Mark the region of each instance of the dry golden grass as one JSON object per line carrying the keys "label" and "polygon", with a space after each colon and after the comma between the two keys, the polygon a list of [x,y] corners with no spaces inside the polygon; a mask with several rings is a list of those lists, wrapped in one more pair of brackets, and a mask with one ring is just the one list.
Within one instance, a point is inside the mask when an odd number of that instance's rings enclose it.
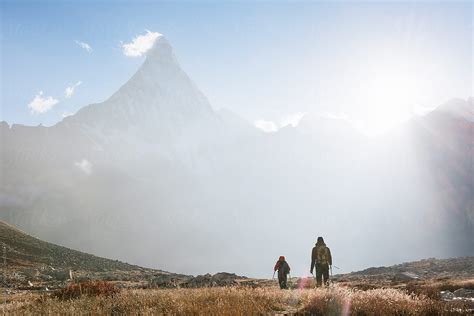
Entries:
{"label": "dry golden grass", "polygon": [[460,280],[456,279],[448,279],[446,280],[427,280],[413,281],[406,284],[406,289],[408,293],[413,293],[419,295],[424,295],[434,299],[440,299],[440,291],[450,291],[452,292],[459,288],[472,289],[474,290],[474,279],[464,279]]}
{"label": "dry golden grass", "polygon": [[347,315],[351,314],[360,315],[435,315],[445,313],[442,303],[430,299],[425,297],[418,297],[413,295],[409,295],[399,290],[391,289],[379,289],[363,291],[337,287],[323,290],[317,290],[316,294],[311,296],[310,300],[304,307],[302,311],[314,315]]}
{"label": "dry golden grass", "polygon": [[16,314],[75,314],[79,313],[98,314],[157,314],[242,315],[292,313],[319,315],[447,315],[463,314],[467,310],[459,303],[450,303],[434,300],[424,296],[409,295],[402,291],[393,289],[380,289],[364,291],[341,287],[336,285],[329,288],[313,289],[280,290],[274,287],[257,288],[239,287],[206,288],[192,289],[155,289],[123,290],[113,296],[82,296],[78,298],[69,300],[63,300],[49,296],[43,296],[27,301],[10,303],[7,307],[7,311]]}

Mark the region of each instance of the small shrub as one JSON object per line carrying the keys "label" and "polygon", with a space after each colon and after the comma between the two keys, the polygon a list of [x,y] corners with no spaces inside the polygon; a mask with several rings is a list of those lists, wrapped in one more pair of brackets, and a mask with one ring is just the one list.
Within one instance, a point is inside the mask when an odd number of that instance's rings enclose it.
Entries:
{"label": "small shrub", "polygon": [[414,294],[418,296],[425,296],[432,299],[437,300],[441,300],[440,293],[442,291],[448,291],[453,292],[459,288],[474,289],[474,280],[456,280],[444,279],[441,281],[438,280],[434,281],[430,280],[422,281],[414,281],[406,283],[406,290],[408,294]]}
{"label": "small shrub", "polygon": [[102,281],[85,281],[87,282],[73,283],[69,284],[67,287],[60,289],[56,291],[52,294],[53,297],[58,298],[62,300],[67,300],[79,298],[83,296],[100,297],[98,296],[105,297],[113,296],[121,291],[113,284],[108,282]]}
{"label": "small shrub", "polygon": [[440,290],[438,286],[432,285],[424,285],[426,284],[421,285],[416,282],[408,282],[406,286],[406,290],[408,294],[414,294],[418,296],[425,296],[432,299],[437,300],[441,299],[440,298]]}

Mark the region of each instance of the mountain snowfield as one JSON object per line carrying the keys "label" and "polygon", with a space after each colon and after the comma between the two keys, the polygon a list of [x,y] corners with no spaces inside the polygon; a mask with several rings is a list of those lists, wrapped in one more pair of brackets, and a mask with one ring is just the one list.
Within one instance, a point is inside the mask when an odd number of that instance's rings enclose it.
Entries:
{"label": "mountain snowfield", "polygon": [[385,265],[428,257],[446,257],[474,254],[474,130],[473,99],[451,101],[424,116],[416,117],[378,138],[367,138],[342,120],[306,114],[297,127],[287,126],[274,133],[264,133],[232,112],[225,110],[215,111],[204,96],[180,67],[166,38],[160,36],[135,75],[105,102],[89,105],[51,127],[10,126],[3,121],[0,126],[1,148],[0,219],[11,223],[40,238],[72,248],[141,265],[180,273],[197,274],[227,271],[258,277],[267,276],[278,255],[285,254],[296,274],[306,274],[310,264],[310,252],[317,236],[323,235],[334,254],[335,264],[347,271],[375,265]]}

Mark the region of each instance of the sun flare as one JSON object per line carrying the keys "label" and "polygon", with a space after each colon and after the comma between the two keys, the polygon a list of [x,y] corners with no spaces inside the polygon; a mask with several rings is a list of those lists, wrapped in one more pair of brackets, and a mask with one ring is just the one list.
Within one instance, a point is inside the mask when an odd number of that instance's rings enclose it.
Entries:
{"label": "sun flare", "polygon": [[376,135],[382,133],[399,124],[407,120],[414,115],[414,109],[419,103],[422,98],[422,94],[425,89],[425,80],[422,76],[418,75],[416,68],[410,68],[405,65],[379,65],[374,67],[375,71],[370,71],[365,82],[361,84],[360,88],[356,93],[357,105],[365,109],[361,123],[363,132],[369,135]]}

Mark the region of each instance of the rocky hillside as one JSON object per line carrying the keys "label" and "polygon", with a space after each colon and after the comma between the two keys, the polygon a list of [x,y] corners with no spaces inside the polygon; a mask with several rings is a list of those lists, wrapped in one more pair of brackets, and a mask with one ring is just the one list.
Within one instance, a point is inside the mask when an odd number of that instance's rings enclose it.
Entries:
{"label": "rocky hillside", "polygon": [[0,220],[0,240],[2,259],[3,264],[3,253],[5,253],[6,267],[0,286],[16,289],[30,290],[61,287],[67,282],[71,281],[97,280],[115,281],[123,286],[132,287],[163,287],[167,288],[182,287],[203,287],[249,285],[254,286],[258,285],[258,280],[250,279],[230,273],[221,272],[214,275],[207,274],[194,277],[141,267],[114,260],[99,257],[46,242],[31,236],[16,228]]}
{"label": "rocky hillside", "polygon": [[149,269],[114,260],[106,259],[46,242],[31,236],[16,228],[0,220],[0,240],[2,259],[6,259],[5,275],[2,281],[3,285],[10,288],[16,288],[24,286],[32,288],[46,286],[52,288],[62,286],[67,281],[73,279],[78,281],[92,279],[97,279],[119,281],[125,281],[137,284],[148,284],[152,279],[156,280],[173,278],[187,281],[188,276],[170,273],[161,270]]}
{"label": "rocky hillside", "polygon": [[[7,265],[21,267],[38,267],[46,265],[59,269],[76,269],[85,270],[93,272],[99,272],[121,270],[121,271],[144,270],[143,268],[125,263],[115,260],[111,260],[84,253],[43,241],[33,237],[10,225],[0,220],[0,241],[6,248],[6,257]],[[163,273],[163,271],[156,271]]]}
{"label": "rocky hillside", "polygon": [[472,278],[474,275],[474,257],[458,257],[460,258],[440,259],[431,258],[418,261],[404,263],[387,267],[372,267],[361,271],[335,276],[339,280],[359,280],[363,279],[374,280],[391,280],[398,281],[424,279],[460,278],[458,279]]}

